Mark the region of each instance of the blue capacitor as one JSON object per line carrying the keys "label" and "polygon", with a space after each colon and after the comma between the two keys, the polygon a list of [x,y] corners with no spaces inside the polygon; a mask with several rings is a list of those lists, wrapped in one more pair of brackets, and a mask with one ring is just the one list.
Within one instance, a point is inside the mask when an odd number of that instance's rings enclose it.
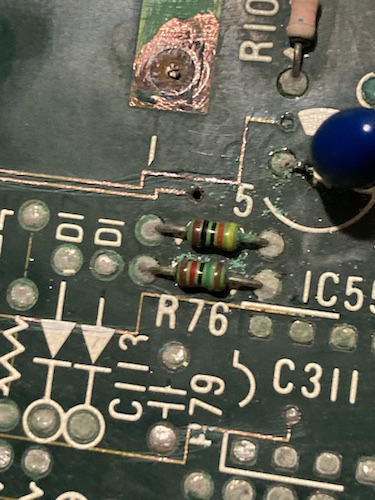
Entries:
{"label": "blue capacitor", "polygon": [[312,152],[313,166],[323,180],[334,187],[345,189],[352,188],[367,188],[375,185],[375,109],[355,108],[341,111],[333,115],[322,124],[315,135],[312,142]]}

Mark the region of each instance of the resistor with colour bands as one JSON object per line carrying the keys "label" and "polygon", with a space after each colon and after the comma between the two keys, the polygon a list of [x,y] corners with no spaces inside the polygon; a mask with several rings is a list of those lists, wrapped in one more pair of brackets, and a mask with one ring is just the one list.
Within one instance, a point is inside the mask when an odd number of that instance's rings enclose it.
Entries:
{"label": "resistor with colour bands", "polygon": [[256,289],[262,287],[262,283],[256,280],[240,276],[229,276],[228,269],[224,263],[220,262],[211,262],[213,261],[204,262],[197,259],[183,259],[175,266],[161,267],[163,266],[156,266],[149,269],[154,275],[159,276],[173,278],[181,288],[199,288],[207,291],[216,293],[221,292],[229,288],[245,288]]}
{"label": "resistor with colour bands", "polygon": [[185,239],[190,242],[193,247],[206,249],[209,248],[214,248],[228,252],[232,252],[243,246],[253,246],[260,247],[268,245],[268,241],[259,237],[252,233],[247,233],[237,224],[233,222],[216,222],[203,219],[194,219],[184,227],[174,225],[160,224],[156,225],[156,230],[164,235],[169,235]]}

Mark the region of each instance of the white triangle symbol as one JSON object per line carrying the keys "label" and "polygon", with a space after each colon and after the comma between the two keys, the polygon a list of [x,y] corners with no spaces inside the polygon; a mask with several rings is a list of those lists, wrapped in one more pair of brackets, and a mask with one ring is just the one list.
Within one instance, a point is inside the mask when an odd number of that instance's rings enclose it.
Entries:
{"label": "white triangle symbol", "polygon": [[334,114],[340,110],[333,108],[308,108],[310,109],[305,109],[298,112],[298,116],[300,120],[303,129],[306,135],[310,136],[314,136],[321,124]]}
{"label": "white triangle symbol", "polygon": [[70,335],[76,324],[75,322],[71,322],[55,320],[42,319],[41,323],[48,347],[50,351],[52,358],[54,358],[62,347]]}
{"label": "white triangle symbol", "polygon": [[115,333],[116,330],[100,326],[88,325],[81,325],[82,330],[85,341],[90,357],[92,363],[94,364],[102,353]]}

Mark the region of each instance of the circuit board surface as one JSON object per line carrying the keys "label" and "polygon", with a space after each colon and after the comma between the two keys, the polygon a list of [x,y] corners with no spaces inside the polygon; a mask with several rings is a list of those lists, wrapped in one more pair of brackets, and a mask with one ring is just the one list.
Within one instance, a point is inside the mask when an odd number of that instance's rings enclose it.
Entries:
{"label": "circuit board surface", "polygon": [[[0,0],[0,286],[0,389],[0,479],[2,500],[40,498],[66,500],[265,499],[365,500],[375,497],[375,430],[373,412],[375,397],[375,276],[372,269],[375,233],[374,192],[343,192],[316,185],[305,171],[290,173],[287,162],[310,165],[310,142],[318,123],[336,110],[363,105],[362,83],[375,78],[373,49],[375,14],[373,0],[322,2],[316,46],[303,61],[310,85],[302,97],[289,100],[277,90],[277,77],[291,65],[289,40],[285,31],[290,9],[289,1],[199,0],[79,0]],[[191,57],[201,61],[206,84],[173,98],[154,92],[152,85],[165,85],[155,70],[147,88],[135,75],[149,68],[141,56],[156,46],[160,52],[178,27],[185,40],[201,36]],[[240,249],[233,253],[193,249],[187,240],[146,233],[153,215],[168,224],[183,226],[195,218],[232,222],[273,241],[272,247]],[[188,257],[225,262],[231,275],[253,277],[266,283],[260,290],[234,290],[219,294],[179,289],[173,281],[144,273],[140,261],[167,266]],[[207,42],[200,31],[208,18],[218,23]],[[164,39],[156,38],[164,25]]]}

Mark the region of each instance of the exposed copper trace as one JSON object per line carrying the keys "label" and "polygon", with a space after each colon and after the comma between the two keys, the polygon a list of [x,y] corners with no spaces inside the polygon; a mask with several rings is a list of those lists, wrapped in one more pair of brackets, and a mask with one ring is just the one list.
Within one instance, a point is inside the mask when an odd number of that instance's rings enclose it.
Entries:
{"label": "exposed copper trace", "polygon": [[215,56],[220,23],[212,12],[207,14],[198,14],[187,20],[182,21],[176,18],[172,18],[163,25],[155,36],[148,43],[144,45],[134,63],[135,75],[131,91],[130,105],[136,107],[187,112],[193,112],[208,113],[208,107],[213,63]]}

